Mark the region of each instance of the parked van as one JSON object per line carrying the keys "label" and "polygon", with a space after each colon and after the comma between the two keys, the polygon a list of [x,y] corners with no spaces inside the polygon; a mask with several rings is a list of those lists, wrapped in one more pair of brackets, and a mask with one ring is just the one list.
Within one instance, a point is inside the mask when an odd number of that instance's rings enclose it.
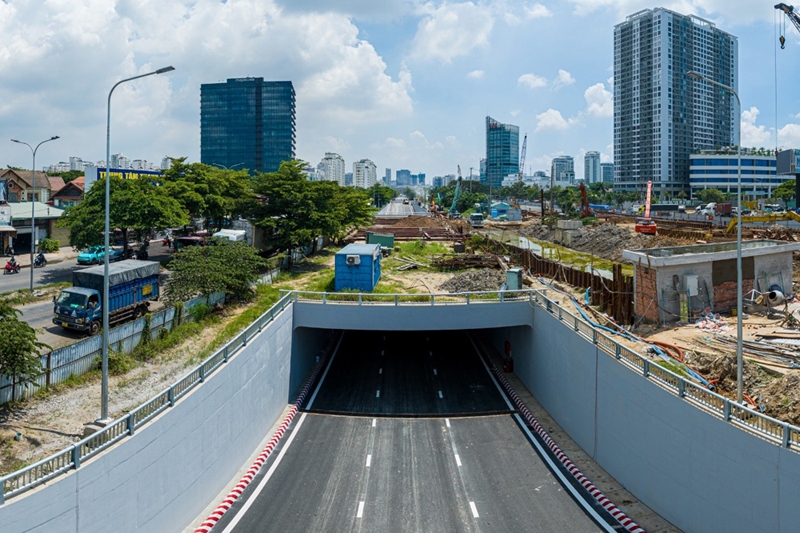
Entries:
{"label": "parked van", "polygon": [[234,242],[244,242],[246,239],[246,231],[244,230],[223,229],[216,233],[212,234],[212,237],[220,238],[228,240]]}

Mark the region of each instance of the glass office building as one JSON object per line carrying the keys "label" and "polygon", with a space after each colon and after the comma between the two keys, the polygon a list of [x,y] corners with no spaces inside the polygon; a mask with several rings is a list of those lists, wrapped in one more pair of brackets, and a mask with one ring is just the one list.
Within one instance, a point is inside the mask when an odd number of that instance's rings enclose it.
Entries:
{"label": "glass office building", "polygon": [[265,82],[261,77],[228,79],[226,83],[201,84],[201,163],[228,168],[248,169],[252,172],[273,172],[278,170],[281,162],[295,159],[296,144],[295,92],[291,81]]}
{"label": "glass office building", "polygon": [[486,121],[486,173],[481,172],[481,183],[487,184],[494,188],[501,188],[504,177],[519,173],[519,126],[501,123],[487,116]]}
{"label": "glass office building", "polygon": [[[736,193],[738,188],[738,176],[739,170],[737,153],[732,149],[728,151],[703,151],[690,155],[690,183],[692,198],[697,197],[698,193],[707,188],[715,188],[727,193]],[[760,151],[754,151],[743,149],[741,160],[742,192],[744,198],[771,197],[773,190],[786,180],[794,179],[794,174],[787,174],[781,175],[776,173],[776,155]]]}

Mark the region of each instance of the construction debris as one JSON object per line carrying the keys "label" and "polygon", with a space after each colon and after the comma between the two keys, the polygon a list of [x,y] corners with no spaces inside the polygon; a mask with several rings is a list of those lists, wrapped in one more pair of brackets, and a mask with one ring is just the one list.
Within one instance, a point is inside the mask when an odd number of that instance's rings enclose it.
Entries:
{"label": "construction debris", "polygon": [[451,255],[449,254],[441,256],[433,260],[433,266],[442,270],[464,270],[472,268],[494,268],[498,267],[497,257],[493,255],[477,254],[459,254]]}
{"label": "construction debris", "polygon": [[486,269],[470,271],[456,275],[439,286],[439,289],[451,293],[490,291],[499,290],[501,286],[505,281],[505,277],[504,273],[498,270]]}

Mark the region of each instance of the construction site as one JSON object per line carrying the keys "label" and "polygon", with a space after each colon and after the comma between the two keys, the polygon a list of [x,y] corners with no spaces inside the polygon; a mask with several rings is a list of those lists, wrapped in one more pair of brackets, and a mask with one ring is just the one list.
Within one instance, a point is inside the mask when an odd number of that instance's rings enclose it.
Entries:
{"label": "construction site", "polygon": [[[588,224],[525,213],[520,221],[486,221],[482,228],[474,228],[465,220],[448,218],[445,214],[377,220],[373,226],[348,237],[353,243],[384,239],[383,284],[393,292],[426,293],[452,293],[527,288],[540,289],[567,307],[574,307],[586,320],[616,334],[621,342],[652,361],[735,401],[737,393],[735,243],[734,226],[716,228],[704,221],[690,222],[659,219],[656,235],[637,232],[635,217],[608,216]],[[794,295],[793,285],[800,279],[800,232],[782,223],[792,217],[773,215],[757,227],[743,226],[743,397],[746,405],[782,421],[800,425],[800,304]]]}

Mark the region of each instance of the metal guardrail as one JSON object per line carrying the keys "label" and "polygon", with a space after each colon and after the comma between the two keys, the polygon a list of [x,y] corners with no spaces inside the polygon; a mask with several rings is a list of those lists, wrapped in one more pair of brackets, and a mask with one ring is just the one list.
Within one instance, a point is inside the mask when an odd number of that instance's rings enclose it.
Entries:
{"label": "metal guardrail", "polygon": [[544,293],[537,291],[533,296],[533,302],[563,322],[577,333],[597,345],[605,352],[644,377],[655,382],[680,397],[698,405],[719,418],[732,423],[741,429],[766,439],[774,444],[800,452],[800,428],[775,419],[726,398],[678,375],[654,363],[623,345],[582,319],[563,308],[555,301],[548,299]]}
{"label": "metal guardrail", "polygon": [[0,504],[4,503],[6,498],[15,496],[33,488],[69,470],[80,468],[82,462],[101,452],[126,437],[134,435],[135,431],[175,404],[177,400],[189,393],[194,387],[201,383],[243,346],[279,313],[293,301],[289,294],[282,294],[280,299],[267,311],[241,333],[168,388],[119,419],[114,421],[106,427],[65,449],[42,460],[10,474],[0,477]]}
{"label": "metal guardrail", "polygon": [[396,306],[413,304],[420,305],[442,305],[494,303],[512,301],[533,301],[533,294],[542,291],[531,289],[518,290],[452,293],[408,294],[383,294],[339,292],[335,293],[281,290],[281,296],[288,293],[294,302],[330,304],[386,305]]}

